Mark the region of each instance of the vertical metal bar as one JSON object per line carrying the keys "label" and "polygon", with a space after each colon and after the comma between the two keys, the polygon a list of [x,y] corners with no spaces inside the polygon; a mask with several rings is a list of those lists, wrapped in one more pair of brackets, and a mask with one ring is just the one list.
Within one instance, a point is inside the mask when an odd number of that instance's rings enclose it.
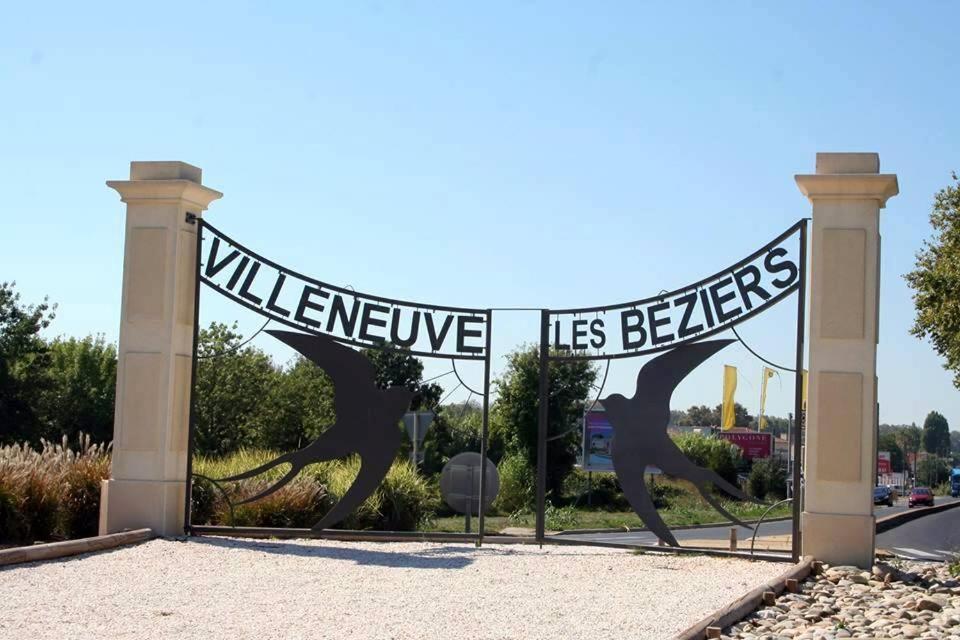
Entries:
{"label": "vertical metal bar", "polygon": [[795,376],[795,425],[793,431],[794,462],[793,467],[793,510],[792,553],[794,562],[799,562],[801,550],[801,536],[800,519],[802,510],[801,469],[802,462],[801,458],[803,435],[803,380],[805,321],[807,237],[807,221],[803,219],[800,229],[799,275],[797,309]]}
{"label": "vertical metal bar", "polygon": [[485,345],[483,401],[481,442],[480,444],[481,464],[480,468],[481,472],[479,491],[478,535],[477,546],[482,545],[485,528],[485,512],[484,505],[486,494],[486,471],[489,425],[489,402],[492,320],[492,310],[486,309],[486,328]]}
{"label": "vertical metal bar", "polygon": [[418,468],[417,456],[418,452],[417,444],[419,436],[419,411],[413,411],[413,437],[411,458],[411,462],[415,470]]}
{"label": "vertical metal bar", "polygon": [[536,516],[536,540],[542,543],[545,537],[545,507],[547,448],[548,414],[549,379],[549,310],[543,309],[541,314],[540,361],[538,403],[537,475]]}
{"label": "vertical metal bar", "polygon": [[192,461],[194,450],[196,411],[196,388],[198,364],[199,325],[200,301],[202,240],[203,221],[200,216],[194,214],[193,219],[196,226],[196,238],[195,259],[196,265],[194,283],[195,288],[194,297],[194,310],[190,394],[189,401],[190,405],[186,460],[186,471],[184,517],[184,535],[191,535],[192,472]]}

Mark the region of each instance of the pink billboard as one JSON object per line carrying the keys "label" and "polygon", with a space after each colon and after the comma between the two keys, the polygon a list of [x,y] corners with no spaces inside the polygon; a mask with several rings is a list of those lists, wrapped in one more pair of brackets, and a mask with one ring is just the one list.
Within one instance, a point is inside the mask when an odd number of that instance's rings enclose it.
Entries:
{"label": "pink billboard", "polygon": [[771,433],[748,432],[721,432],[720,437],[729,441],[741,449],[744,458],[750,460],[770,457],[772,455],[773,443],[773,438]]}

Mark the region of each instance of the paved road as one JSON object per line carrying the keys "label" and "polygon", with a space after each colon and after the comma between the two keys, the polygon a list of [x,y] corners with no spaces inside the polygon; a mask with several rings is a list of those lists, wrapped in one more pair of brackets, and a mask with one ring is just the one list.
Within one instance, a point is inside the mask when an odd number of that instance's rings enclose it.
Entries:
{"label": "paved road", "polygon": [[877,547],[892,552],[899,557],[915,560],[944,561],[960,551],[960,507],[917,519],[880,534],[877,537]]}
{"label": "paved road", "polygon": [[[912,540],[913,536],[897,538],[897,547],[927,553],[931,557],[917,559],[934,559],[933,554],[937,554],[935,559],[941,559],[941,554],[934,549],[952,549],[950,545],[944,542],[938,542],[943,539],[940,528],[927,522],[951,514],[955,514],[955,544],[960,549],[960,508],[936,515],[924,517],[878,536],[878,547],[884,548],[904,557],[914,558],[890,547],[886,541],[889,536],[911,527],[924,532],[917,535],[917,541],[906,543]],[[623,544],[654,545],[658,543],[655,535],[646,531],[624,532],[564,535],[566,538],[597,542],[613,542]],[[730,524],[716,527],[673,530],[678,542],[682,545],[685,540],[725,540],[729,538]],[[762,536],[775,535],[789,535],[792,531],[792,520],[765,523],[761,526],[758,535]],[[907,510],[906,499],[900,499],[894,507],[879,506],[874,509],[877,518],[887,516]],[[741,527],[737,527],[737,533],[741,548],[748,547],[754,531]],[[937,504],[956,501],[952,498],[937,498]]]}

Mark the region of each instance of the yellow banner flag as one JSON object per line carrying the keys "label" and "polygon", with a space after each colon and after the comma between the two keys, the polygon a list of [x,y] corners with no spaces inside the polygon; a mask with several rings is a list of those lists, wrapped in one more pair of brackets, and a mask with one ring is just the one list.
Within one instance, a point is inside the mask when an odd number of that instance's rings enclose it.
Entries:
{"label": "yellow banner flag", "polygon": [[808,391],[808,370],[803,370],[802,374],[801,407],[802,411],[806,412],[807,407]]}
{"label": "yellow banner flag", "polygon": [[734,397],[737,384],[737,368],[729,365],[724,365],[723,388],[723,394],[721,424],[722,430],[729,430],[735,426],[735,402]]}
{"label": "yellow banner flag", "polygon": [[775,375],[775,371],[768,367],[762,367],[762,374],[760,404],[758,423],[758,430],[762,430],[766,428],[767,424],[767,420],[765,416],[765,405],[767,386],[767,381]]}

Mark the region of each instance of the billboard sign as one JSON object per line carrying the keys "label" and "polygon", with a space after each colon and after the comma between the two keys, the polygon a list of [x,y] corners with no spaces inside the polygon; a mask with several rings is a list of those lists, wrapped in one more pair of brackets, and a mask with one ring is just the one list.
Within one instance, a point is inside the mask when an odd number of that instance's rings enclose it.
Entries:
{"label": "billboard sign", "polygon": [[[612,452],[614,432],[613,428],[600,404],[598,402],[595,409],[585,413],[584,420],[581,467],[583,471],[596,472],[615,472],[612,458]],[[647,474],[662,474],[661,470],[655,466],[649,465],[643,471]]]}
{"label": "billboard sign", "polygon": [[748,460],[760,459],[770,457],[773,449],[773,437],[771,433],[746,432],[720,432],[720,437],[739,447],[742,451],[743,457]]}
{"label": "billboard sign", "polygon": [[877,455],[877,474],[889,474],[893,472],[892,468],[891,453],[888,451],[879,451]]}
{"label": "billboard sign", "polygon": [[582,467],[584,471],[591,471],[610,472],[614,471],[612,459],[613,428],[608,420],[604,411],[593,410],[586,413],[584,418]]}

